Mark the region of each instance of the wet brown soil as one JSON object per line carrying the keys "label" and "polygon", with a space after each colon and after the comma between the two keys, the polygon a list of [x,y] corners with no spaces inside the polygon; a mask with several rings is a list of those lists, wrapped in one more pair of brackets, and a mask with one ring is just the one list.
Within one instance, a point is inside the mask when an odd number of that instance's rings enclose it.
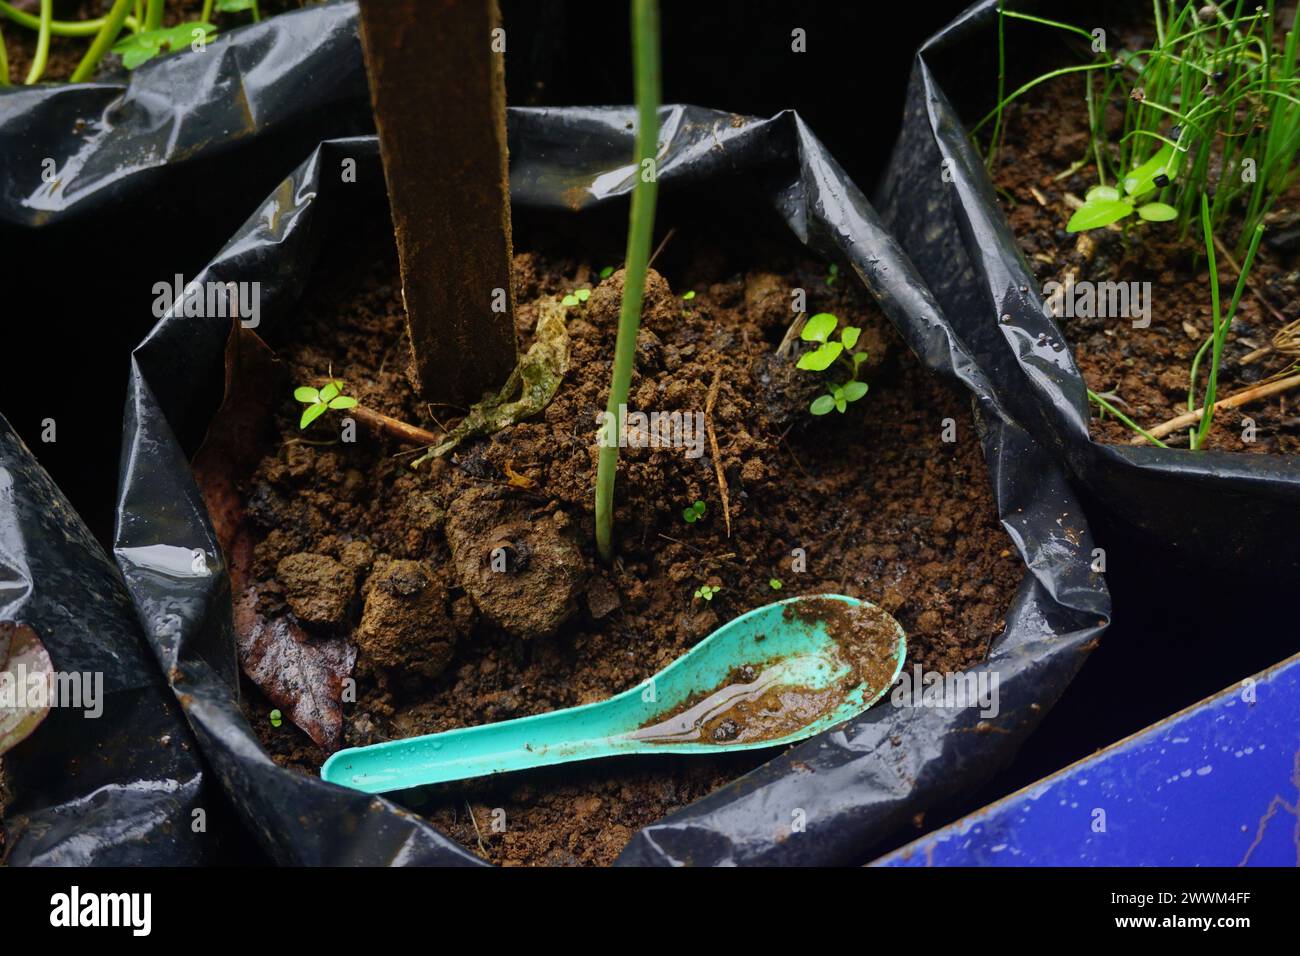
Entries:
{"label": "wet brown soil", "polygon": [[[767,262],[774,271],[740,268],[679,230],[672,259],[689,264],[650,277],[630,404],[632,409],[710,413],[731,508],[728,535],[712,452],[691,458],[686,448],[624,448],[616,497],[616,562],[603,568],[594,557],[592,518],[596,414],[605,408],[622,273],[600,280],[592,266],[556,254],[518,253],[514,272],[521,351],[531,343],[540,298],[591,287],[591,297],[568,313],[571,367],[543,413],[413,471],[408,447],[358,428],[355,443],[340,442],[338,412],[301,434],[289,386],[273,397],[276,439],[265,445],[253,476],[238,486],[257,542],[251,563],[259,613],[269,620],[294,619],[312,640],[345,638],[356,646],[357,702],[345,704],[341,745],[352,746],[535,714],[603,699],[642,682],[734,615],[781,597],[832,591],[869,600],[895,615],[909,634],[909,660],[935,670],[959,670],[983,660],[1024,569],[998,521],[966,397],[924,373],[865,291],[848,277],[828,285],[825,266],[795,254]],[[715,756],[614,758],[432,788],[402,798],[474,853],[500,864],[609,864],[635,831],[771,758],[771,750]],[[379,232],[318,270],[289,338],[267,333],[293,384],[322,385],[329,368],[365,406],[438,432],[461,412],[420,405],[403,371],[406,348],[392,239]],[[863,330],[870,392],[847,412],[814,420],[805,410],[819,386],[774,353],[789,320],[790,289],[807,289],[809,312],[830,311]],[[314,775],[327,754],[287,721],[273,728],[266,698],[246,680],[246,710],[265,747],[281,765]],[[687,524],[681,510],[698,499],[708,503],[703,519]],[[484,573],[494,552],[504,557],[507,573]],[[706,583],[720,588],[710,602],[692,596]],[[955,444],[941,439],[948,418],[958,423]]]}
{"label": "wet brown soil", "polygon": [[[0,24],[8,58],[10,84],[23,84],[37,49],[37,31],[22,26],[0,15]],[[94,37],[51,36],[46,68],[39,82],[66,82],[80,63]],[[53,6],[55,20],[74,21],[93,19],[106,15],[113,5],[113,0],[56,0]],[[163,25],[168,26],[198,20],[203,8],[203,0],[169,0],[164,10]],[[263,19],[305,5],[310,0],[260,0],[259,7]],[[211,21],[220,30],[228,30],[252,22],[250,13],[226,14],[214,13]],[[12,5],[25,12],[38,16],[40,5],[32,0],[14,0]],[[100,65],[101,72],[106,67],[115,69],[121,62],[116,54],[106,53]]]}
{"label": "wet brown soil", "polygon": [[[1004,147],[995,166],[995,182],[1015,236],[1040,286],[1048,282],[1150,282],[1150,327],[1133,329],[1131,317],[1057,319],[1086,383],[1094,392],[1116,396],[1112,403],[1146,429],[1186,412],[1192,357],[1212,330],[1210,288],[1200,227],[1180,241],[1176,223],[1143,223],[1127,239],[1118,227],[1070,235],[1064,229],[1072,210],[1067,197],[1081,198],[1098,180],[1091,162],[1065,178],[1057,178],[1090,149],[1081,82],[1076,76],[1046,82],[1009,107]],[[1300,189],[1295,189],[1267,217],[1268,232],[1251,273],[1251,284],[1273,310],[1247,291],[1227,339],[1218,385],[1220,399],[1294,366],[1298,357],[1273,354],[1243,365],[1242,357],[1268,344],[1284,323],[1300,318]],[[1293,454],[1300,452],[1300,391],[1292,391],[1217,414],[1206,443],[1211,450]],[[1136,434],[1108,415],[1101,420],[1094,404],[1091,432],[1095,440],[1113,444],[1130,444]],[[1225,311],[1238,275],[1220,254],[1217,267]],[[1186,428],[1163,439],[1173,447],[1188,448]],[[1230,250],[1237,244],[1237,234],[1222,237]],[[1205,385],[1203,373],[1197,391],[1197,408]],[[1108,113],[1118,127],[1119,111],[1113,108]]]}

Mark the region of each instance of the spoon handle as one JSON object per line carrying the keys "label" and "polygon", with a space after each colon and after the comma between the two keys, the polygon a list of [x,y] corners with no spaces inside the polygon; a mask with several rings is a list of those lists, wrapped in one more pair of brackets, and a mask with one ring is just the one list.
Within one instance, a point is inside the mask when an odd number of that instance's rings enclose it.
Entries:
{"label": "spoon handle", "polygon": [[321,768],[322,779],[372,794],[505,772],[544,766],[643,749],[639,742],[625,738],[629,725],[618,719],[624,710],[620,696],[609,700],[559,711],[429,735],[342,750],[331,756]]}

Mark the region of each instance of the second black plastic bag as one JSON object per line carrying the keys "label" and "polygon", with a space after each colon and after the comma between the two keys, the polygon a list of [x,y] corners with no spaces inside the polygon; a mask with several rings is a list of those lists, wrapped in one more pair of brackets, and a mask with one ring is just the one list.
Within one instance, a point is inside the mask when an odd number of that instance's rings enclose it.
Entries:
{"label": "second black plastic bag", "polygon": [[[975,789],[1008,760],[1065,688],[1108,623],[1109,599],[1104,583],[1090,568],[1092,543],[1085,520],[1060,468],[1002,411],[993,391],[865,199],[793,111],[754,121],[694,107],[667,107],[661,112],[660,196],[701,184],[723,195],[742,182],[756,189],[811,251],[852,267],[926,367],[971,393],[999,513],[1026,566],[1022,583],[984,665],[1000,675],[1000,712],[975,733],[978,710],[884,707],[790,750],[737,781],[636,834],[619,862],[635,864],[821,864],[863,862],[872,847],[924,809]],[[115,549],[136,607],[210,762],[254,833],[278,860],[288,863],[450,863],[476,860],[419,818],[381,798],[369,797],[278,768],[260,749],[240,711],[229,576],[187,458],[220,400],[229,321],[167,314],[134,352],[125,427]],[[337,173],[345,159],[355,160],[360,181],[383,182],[373,137],[325,142],[262,205],[195,282],[262,282],[261,322],[281,326],[294,321],[295,305],[330,223],[329,212],[355,195]],[[515,209],[590,210],[626,197],[633,112],[618,108],[509,111],[511,190]],[[204,555],[211,575],[161,574],[154,557],[161,546]],[[807,826],[792,835],[791,807],[800,809]]]}
{"label": "second black plastic bag", "polygon": [[[1061,461],[1097,503],[1133,530],[1146,546],[1170,550],[1191,565],[1207,562],[1222,567],[1253,567],[1260,573],[1293,571],[1300,566],[1300,461],[1291,456],[1169,450],[1149,446],[1105,445],[1090,439],[1087,388],[1068,347],[1070,337],[1046,311],[1038,282],[1019,248],[982,161],[970,143],[957,101],[979,116],[995,100],[998,0],[981,0],[923,45],[914,61],[902,131],[876,201],[882,213],[956,331],[968,345],[1005,408]],[[1091,6],[1020,3],[1015,7],[1090,25],[1099,15]],[[1014,60],[1022,51],[1008,44],[1008,57]],[[1267,567],[1254,559],[1267,554]]]}

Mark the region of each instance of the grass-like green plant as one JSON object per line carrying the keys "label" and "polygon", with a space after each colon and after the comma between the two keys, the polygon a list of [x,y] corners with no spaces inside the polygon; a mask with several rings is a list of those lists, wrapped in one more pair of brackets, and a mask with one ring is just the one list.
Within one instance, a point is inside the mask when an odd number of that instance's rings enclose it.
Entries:
{"label": "grass-like green plant", "polygon": [[825,415],[833,410],[843,413],[849,404],[862,398],[868,392],[868,385],[858,378],[861,364],[869,357],[866,350],[855,350],[861,332],[861,328],[849,326],[841,330],[838,340],[832,338],[840,324],[838,318],[830,313],[817,313],[808,319],[799,335],[803,341],[817,343],[817,348],[802,355],[797,362],[797,367],[806,371],[823,372],[837,362],[847,371],[849,378],[827,384],[827,394],[820,396],[811,403],[809,411],[814,415]]}
{"label": "grass-like green plant", "polygon": [[[205,41],[217,28],[210,22],[214,13],[227,14],[249,13],[254,23],[261,18],[257,0],[205,0],[198,20],[163,28],[165,0],[116,0],[104,16],[80,20],[58,20],[53,17],[53,0],[42,0],[37,14],[20,9],[8,0],[0,0],[0,18],[37,32],[37,45],[25,83],[29,85],[41,80],[47,66],[51,37],[91,38],[90,45],[70,78],[70,82],[83,82],[90,79],[105,54],[111,51],[122,56],[124,66],[130,71],[160,53],[188,47],[201,36]],[[0,85],[8,85],[8,65],[0,35]]]}
{"label": "grass-like green plant", "polygon": [[332,378],[320,389],[308,386],[302,386],[295,389],[294,398],[308,406],[303,410],[300,420],[300,430],[304,430],[314,421],[327,411],[354,408],[358,403],[356,398],[344,394],[345,386],[342,381]]}
{"label": "grass-like green plant", "polygon": [[[1135,213],[1151,221],[1175,221],[1183,239],[1200,217],[1200,197],[1211,196],[1210,217],[1215,233],[1223,236],[1229,216],[1239,222],[1237,249],[1242,253],[1267,212],[1295,180],[1300,149],[1300,74],[1296,14],[1284,35],[1279,35],[1274,1],[1201,4],[1177,0],[1151,0],[1155,44],[1142,50],[1109,51],[1088,31],[1077,26],[1002,8],[998,9],[998,100],[993,110],[971,129],[973,134],[990,122],[994,123],[986,154],[991,166],[1000,142],[1005,106],[1047,79],[1083,72],[1090,133],[1089,155],[1099,182],[1069,221],[1072,231],[1102,227]],[[1005,92],[1004,24],[1006,20],[1024,21],[1063,31],[1090,42],[1091,62],[1056,69],[1031,80],[1009,94]],[[1106,105],[1123,99],[1123,123],[1112,143],[1105,122]]]}
{"label": "grass-like green plant", "polygon": [[1189,432],[1189,446],[1193,450],[1203,447],[1213,420],[1218,378],[1224,344],[1245,288],[1264,230],[1263,224],[1256,225],[1226,315],[1221,308],[1210,200],[1203,194],[1201,207],[1202,225],[1210,279],[1213,328],[1211,334],[1195,355],[1191,366],[1188,399],[1188,412],[1196,410],[1195,396],[1199,367],[1208,349],[1210,356],[1210,364],[1203,396],[1203,410],[1199,424]]}
{"label": "grass-like green plant", "polygon": [[690,524],[697,522],[703,517],[707,509],[706,503],[701,500],[697,500],[693,504],[686,507],[682,513],[683,520]]}
{"label": "grass-like green plant", "polygon": [[[606,429],[617,429],[621,409],[625,407],[631,380],[653,229],[658,177],[654,165],[657,152],[658,130],[657,113],[661,98],[659,35],[659,10],[657,0],[631,0],[634,82],[637,111],[635,150],[637,176],[632,195],[623,289],[609,398],[606,411]],[[619,451],[618,441],[606,438],[599,449],[595,501],[595,524],[597,551],[605,562],[612,560],[613,498]]]}

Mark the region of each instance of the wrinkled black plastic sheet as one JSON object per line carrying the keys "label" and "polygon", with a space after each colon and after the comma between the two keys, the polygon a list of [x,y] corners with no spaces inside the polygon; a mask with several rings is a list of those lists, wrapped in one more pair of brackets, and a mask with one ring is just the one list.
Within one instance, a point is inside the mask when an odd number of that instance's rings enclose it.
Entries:
{"label": "wrinkled black plastic sheet", "polygon": [[15,799],[6,812],[7,865],[188,865],[212,861],[214,848],[207,826],[215,792],[175,699],[145,641],[118,570],[4,418],[0,416],[0,620],[27,624],[37,632],[58,672],[102,674],[102,714],[92,718],[83,709],[53,708],[31,736],[1,758]]}
{"label": "wrinkled black plastic sheet", "polygon": [[[161,57],[113,81],[0,88],[0,222],[27,227],[46,226],[112,208],[125,209],[127,203],[165,191],[196,214],[186,228],[201,225],[203,204],[221,201],[226,184],[254,176],[246,166],[274,161],[274,150],[290,149],[285,167],[271,170],[272,182],[324,138],[370,131],[369,99],[356,30],[355,3],[331,3],[290,12],[216,36],[202,51]],[[219,177],[203,171],[199,162],[226,156],[229,162]],[[47,181],[47,159],[54,161],[55,176]],[[213,249],[226,237],[216,236]]]}
{"label": "wrinkled black plastic sheet", "polygon": [[[1244,560],[1264,570],[1293,571],[1300,563],[1300,460],[1293,456],[1166,450],[1151,446],[1108,446],[1090,440],[1087,389],[1068,348],[1069,336],[1046,311],[1038,285],[1000,209],[992,185],[951,100],[968,100],[971,83],[987,85],[987,109],[995,100],[996,74],[969,70],[972,50],[995,50],[997,0],[981,0],[923,45],[914,62],[901,134],[875,203],[938,301],[956,333],[965,341],[1003,406],[1073,474],[1101,508],[1190,561],[1239,566]],[[1019,3],[1016,8],[1044,10],[1045,15],[1091,25],[1086,7]],[[1269,569],[1259,565],[1258,555],[1269,555]]]}
{"label": "wrinkled black plastic sheet", "polygon": [[[970,391],[1002,522],[1025,560],[1025,577],[986,665],[1001,677],[1001,711],[990,732],[972,732],[976,712],[877,707],[863,717],[802,744],[728,786],[638,833],[619,861],[628,864],[784,864],[856,862],[909,817],[945,799],[970,791],[1006,763],[1068,683],[1108,622],[1109,597],[1103,582],[1090,572],[1091,533],[1059,467],[1002,411],[991,388],[867,202],[793,111],[733,125],[733,115],[679,105],[663,108],[660,180],[665,198],[688,186],[771,183],[765,198],[809,249],[854,269],[928,368]],[[284,863],[461,863],[475,860],[424,821],[382,798],[367,796],[278,768],[261,752],[237,705],[238,677],[227,570],[177,434],[201,434],[218,401],[228,321],[167,314],[134,352],[125,421],[115,552],[147,634],[210,762],[248,825],[274,857]],[[261,281],[263,325],[288,323],[343,189],[338,172],[344,159],[356,159],[359,179],[382,182],[376,141],[362,137],[324,142],[260,207],[195,281]],[[632,179],[632,112],[622,108],[512,109],[509,115],[512,202],[519,208],[591,210],[627,195]],[[205,552],[209,576],[160,574],[152,557],[159,546]],[[805,831],[789,835],[796,809],[806,821]]]}

